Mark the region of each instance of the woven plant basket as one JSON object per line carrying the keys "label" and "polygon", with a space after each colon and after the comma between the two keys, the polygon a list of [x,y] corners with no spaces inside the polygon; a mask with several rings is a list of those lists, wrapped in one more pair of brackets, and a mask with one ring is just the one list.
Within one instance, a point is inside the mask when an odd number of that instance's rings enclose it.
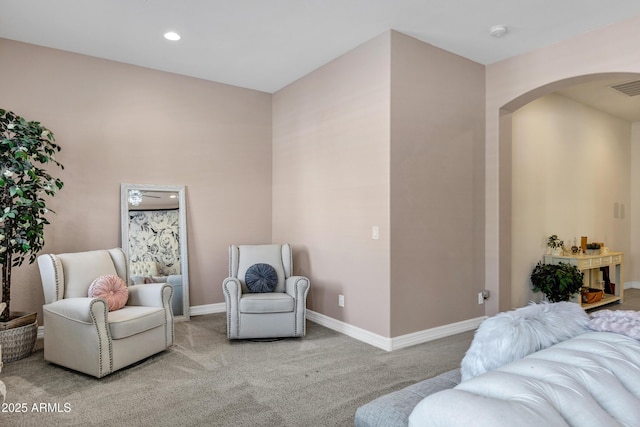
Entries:
{"label": "woven plant basket", "polygon": [[19,327],[0,331],[0,343],[2,355],[2,362],[5,363],[16,361],[28,356],[32,353],[36,343],[37,338],[38,324],[35,320],[32,324]]}

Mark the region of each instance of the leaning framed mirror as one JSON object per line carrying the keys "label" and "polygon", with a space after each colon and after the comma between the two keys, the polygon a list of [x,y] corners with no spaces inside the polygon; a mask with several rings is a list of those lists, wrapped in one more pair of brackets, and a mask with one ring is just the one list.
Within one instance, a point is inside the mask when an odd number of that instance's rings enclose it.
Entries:
{"label": "leaning framed mirror", "polygon": [[130,285],[161,282],[167,282],[173,289],[172,307],[175,318],[189,320],[189,284],[186,216],[185,186],[134,184],[122,183],[121,188],[121,245],[127,256],[129,264],[127,279]]}

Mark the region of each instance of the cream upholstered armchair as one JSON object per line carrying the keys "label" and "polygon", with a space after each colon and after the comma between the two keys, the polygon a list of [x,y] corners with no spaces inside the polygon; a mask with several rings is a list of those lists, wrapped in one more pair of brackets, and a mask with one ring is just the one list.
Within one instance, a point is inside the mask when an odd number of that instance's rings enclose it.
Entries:
{"label": "cream upholstered armchair", "polygon": [[306,330],[306,300],[310,285],[309,279],[303,276],[293,276],[293,267],[291,247],[287,244],[272,244],[268,245],[253,245],[229,246],[229,277],[222,282],[227,314],[227,335],[229,339],[292,337],[304,337]]}
{"label": "cream upholstered armchair", "polygon": [[172,288],[166,283],[127,286],[126,306],[109,312],[108,299],[88,297],[90,287],[97,278],[116,275],[127,284],[127,263],[125,254],[119,247],[114,249],[62,254],[46,254],[38,256],[38,263],[42,280],[45,302],[43,307],[44,323],[44,357],[47,361],[100,378],[122,368],[161,351],[173,345],[174,333],[173,315],[171,309]]}

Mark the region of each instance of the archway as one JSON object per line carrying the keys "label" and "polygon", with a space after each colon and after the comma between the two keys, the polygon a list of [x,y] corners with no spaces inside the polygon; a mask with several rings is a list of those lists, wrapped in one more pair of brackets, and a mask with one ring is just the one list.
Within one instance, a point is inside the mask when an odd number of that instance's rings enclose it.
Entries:
{"label": "archway", "polygon": [[513,228],[512,195],[513,173],[512,166],[513,134],[513,115],[517,110],[542,97],[572,86],[583,83],[615,78],[621,81],[627,80],[640,79],[640,73],[599,73],[572,77],[546,84],[531,90],[513,99],[502,106],[499,111],[498,128],[499,161],[499,192],[498,196],[499,226],[498,250],[497,257],[498,263],[499,279],[497,292],[499,296],[499,311],[523,305],[519,291],[516,287],[523,286],[522,280],[514,280],[513,273],[514,266],[513,261],[518,258],[512,254],[519,249],[513,246],[512,241],[514,233]]}

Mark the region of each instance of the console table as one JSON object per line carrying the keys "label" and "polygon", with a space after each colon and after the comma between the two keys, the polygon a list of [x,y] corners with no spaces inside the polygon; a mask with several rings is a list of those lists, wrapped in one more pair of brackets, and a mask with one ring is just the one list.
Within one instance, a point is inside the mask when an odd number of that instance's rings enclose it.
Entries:
{"label": "console table", "polygon": [[602,300],[591,304],[582,303],[582,297],[578,295],[578,300],[584,309],[589,309],[616,302],[622,302],[624,290],[623,271],[624,254],[621,252],[608,252],[607,254],[595,255],[562,256],[550,255],[544,255],[544,263],[551,264],[567,263],[575,266],[584,273],[584,278],[585,286],[597,289],[603,289],[602,282],[602,276],[599,268],[609,266],[610,281],[615,284],[615,289],[614,294],[605,293]]}

